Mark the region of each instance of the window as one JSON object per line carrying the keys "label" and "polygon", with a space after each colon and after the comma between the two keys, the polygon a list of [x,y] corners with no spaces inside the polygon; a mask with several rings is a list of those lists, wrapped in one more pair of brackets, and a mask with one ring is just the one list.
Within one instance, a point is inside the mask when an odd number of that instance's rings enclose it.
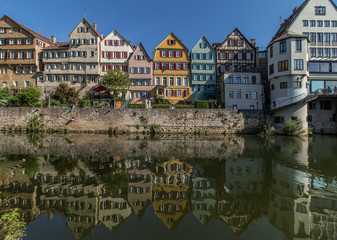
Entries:
{"label": "window", "polygon": [[171,49],[169,52],[169,57],[172,58],[173,56],[173,51]]}
{"label": "window", "polygon": [[188,78],[186,77],[184,77],[184,81],[183,84],[184,86],[188,86]]}
{"label": "window", "polygon": [[307,32],[303,32],[303,35],[307,37],[309,40],[309,33]]}
{"label": "window", "polygon": [[310,48],[311,56],[312,57],[316,57],[316,48]]}
{"label": "window", "polygon": [[302,82],[300,80],[296,80],[298,81],[295,81],[295,88],[302,88]]}
{"label": "window", "polygon": [[337,27],[337,21],[331,21],[332,23],[332,27]]}
{"label": "window", "polygon": [[26,40],[26,45],[28,45],[32,44],[32,39],[28,38]]}
{"label": "window", "polygon": [[303,27],[308,27],[308,20],[303,20]]}
{"label": "window", "polygon": [[331,33],[332,42],[337,42],[337,33]]}
{"label": "window", "polygon": [[250,91],[246,91],[245,95],[246,99],[250,99],[251,97],[251,92]]}
{"label": "window", "polygon": [[155,82],[156,85],[160,85],[160,77],[156,77]]}
{"label": "window", "polygon": [[256,76],[252,76],[252,84],[256,84]]}
{"label": "window", "polygon": [[230,39],[230,44],[228,45],[233,46],[234,46],[234,42],[235,43],[233,39],[231,41]]}
{"label": "window", "polygon": [[317,48],[317,56],[319,57],[323,57],[323,48]]}
{"label": "window", "polygon": [[234,76],[230,75],[228,77],[228,83],[231,84],[233,83],[233,77]]}
{"label": "window", "polygon": [[330,21],[329,20],[325,20],[324,23],[325,28],[326,27],[330,27]]}
{"label": "window", "polygon": [[241,60],[242,58],[242,53],[240,52],[238,52],[238,59]]}
{"label": "window", "polygon": [[234,99],[234,91],[229,91],[229,97],[230,99]]}
{"label": "window", "polygon": [[294,70],[303,70],[303,59],[295,59],[294,62]]}
{"label": "window", "polygon": [[324,38],[325,42],[330,42],[330,33],[324,33]]}
{"label": "window", "polygon": [[28,87],[30,85],[30,81],[26,80],[25,82],[24,80],[25,87]]}
{"label": "window", "polygon": [[237,105],[233,105],[233,109],[237,109]]}
{"label": "window", "polygon": [[165,51],[161,51],[162,55],[162,57],[167,57],[167,52]]}
{"label": "window", "polygon": [[235,53],[231,52],[229,54],[229,59],[234,59],[234,54]]}
{"label": "window", "polygon": [[274,119],[274,123],[284,123],[284,117],[282,116],[275,116]]}
{"label": "window", "polygon": [[254,110],[254,105],[250,105],[250,110]]}
{"label": "window", "polygon": [[247,60],[251,60],[251,53],[246,53],[246,58]]}
{"label": "window", "polygon": [[6,52],[5,51],[1,51],[0,54],[0,59],[6,59]]}
{"label": "window", "polygon": [[172,97],[172,90],[167,90],[167,95],[168,97]]}
{"label": "window", "polygon": [[272,92],[275,88],[275,85],[273,83],[271,86],[271,87]]}
{"label": "window", "polygon": [[310,33],[310,39],[308,39],[312,42],[316,42],[316,33]]}
{"label": "window", "polygon": [[330,48],[325,48],[325,57],[330,57],[331,56],[330,53],[331,53]]}
{"label": "window", "polygon": [[188,63],[184,63],[183,68],[184,66],[184,70],[188,70]]}
{"label": "window", "polygon": [[252,99],[257,99],[257,92],[253,92],[252,95]]}
{"label": "window", "polygon": [[297,52],[301,52],[302,50],[302,43],[301,39],[296,39],[296,50]]}
{"label": "window", "polygon": [[0,39],[0,45],[5,45],[6,42],[5,39]]}
{"label": "window", "polygon": [[286,45],[286,41],[281,41],[280,44],[280,54],[287,52],[286,51],[287,46]]}
{"label": "window", "polygon": [[9,31],[10,35],[11,34],[14,32],[13,28],[10,28]]}
{"label": "window", "polygon": [[174,86],[174,77],[170,77],[169,80],[169,84],[170,86]]}
{"label": "window", "polygon": [[323,21],[322,20],[318,20],[317,23],[318,28],[319,27],[323,27]]}
{"label": "window", "polygon": [[332,101],[330,100],[321,100],[320,103],[320,109],[325,110],[332,110]]}
{"label": "window", "polygon": [[241,91],[237,91],[236,93],[236,97],[237,99],[241,99]]}
{"label": "window", "polygon": [[237,75],[239,76],[236,76],[236,83],[239,84],[241,83],[241,76]]}
{"label": "window", "polygon": [[332,48],[331,51],[331,56],[333,57],[337,57],[337,49],[336,48]]}
{"label": "window", "polygon": [[289,70],[288,69],[288,60],[284,60],[286,61],[282,61],[278,62],[278,71],[280,72]]}
{"label": "window", "polygon": [[2,34],[6,33],[5,28],[0,28],[0,33]]}
{"label": "window", "polygon": [[169,70],[173,70],[174,68],[174,64],[173,63],[169,63]]}
{"label": "window", "polygon": [[323,42],[323,33],[317,33],[317,38],[318,42]]}
{"label": "window", "polygon": [[9,45],[14,45],[15,41],[14,39],[9,39]]}
{"label": "window", "polygon": [[326,15],[326,7],[324,6],[316,6],[315,9],[315,15]]}
{"label": "window", "polygon": [[243,78],[243,82],[244,84],[248,84],[248,76],[244,76]]}
{"label": "window", "polygon": [[269,67],[269,73],[270,75],[274,73],[274,64],[271,64]]}
{"label": "window", "polygon": [[179,50],[180,51],[176,51],[176,57],[180,58],[182,56],[182,52]]}
{"label": "window", "polygon": [[286,89],[287,87],[287,82],[281,82],[280,85],[280,89]]}
{"label": "window", "polygon": [[273,46],[270,47],[270,53],[269,51],[270,55],[270,58],[274,57],[273,56]]}
{"label": "window", "polygon": [[166,85],[167,85],[167,77],[163,77],[162,79],[163,83],[161,84]]}
{"label": "window", "polygon": [[310,20],[310,27],[315,27],[316,25],[316,21],[314,20]]}

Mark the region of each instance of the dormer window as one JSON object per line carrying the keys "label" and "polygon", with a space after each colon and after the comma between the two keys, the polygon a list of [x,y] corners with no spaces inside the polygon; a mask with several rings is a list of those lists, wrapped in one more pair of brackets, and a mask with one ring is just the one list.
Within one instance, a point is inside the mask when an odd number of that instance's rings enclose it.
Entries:
{"label": "dormer window", "polygon": [[324,6],[316,6],[315,9],[315,15],[326,15],[326,7]]}
{"label": "dormer window", "polygon": [[173,39],[169,39],[168,42],[169,45],[175,45],[175,40]]}

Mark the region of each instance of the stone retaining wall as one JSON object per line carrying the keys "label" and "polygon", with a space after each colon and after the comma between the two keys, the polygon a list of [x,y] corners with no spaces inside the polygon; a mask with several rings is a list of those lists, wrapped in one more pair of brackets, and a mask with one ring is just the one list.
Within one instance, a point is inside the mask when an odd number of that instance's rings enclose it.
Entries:
{"label": "stone retaining wall", "polygon": [[216,109],[119,109],[83,109],[77,108],[73,109],[55,108],[0,108],[0,130],[27,128],[26,127],[30,118],[37,114],[42,120],[44,125],[44,129],[51,129],[66,130],[70,132],[89,132],[112,131],[133,133],[140,132],[144,132],[149,133],[153,131],[160,133],[212,134],[235,133],[256,133],[258,122],[264,118],[263,112]]}

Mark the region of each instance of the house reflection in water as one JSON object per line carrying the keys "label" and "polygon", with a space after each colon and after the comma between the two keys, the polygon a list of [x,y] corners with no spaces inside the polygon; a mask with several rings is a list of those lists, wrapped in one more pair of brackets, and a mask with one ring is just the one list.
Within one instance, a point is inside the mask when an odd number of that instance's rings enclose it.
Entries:
{"label": "house reflection in water", "polygon": [[147,206],[151,204],[152,197],[153,183],[154,175],[151,171],[151,162],[149,158],[144,161],[136,160],[135,161],[127,160],[125,164],[128,171],[129,176],[128,193],[128,201],[133,210],[133,211],[138,218],[141,218]]}
{"label": "house reflection in water", "polygon": [[263,187],[265,179],[265,168],[263,159],[257,158],[230,158],[226,160],[225,181],[223,189],[219,194],[220,198],[218,201],[217,212],[217,217],[226,223],[231,228],[234,233],[238,236],[247,228],[250,223],[256,223],[258,218],[261,216],[263,203],[265,202],[263,193],[264,193]]}
{"label": "house reflection in water", "polygon": [[153,204],[155,211],[157,215],[164,223],[169,229],[173,229],[177,225],[187,212],[187,208],[189,197],[190,185],[189,187],[192,169],[190,164],[174,159],[162,163],[158,168],[157,166],[156,173],[154,184],[154,189]]}

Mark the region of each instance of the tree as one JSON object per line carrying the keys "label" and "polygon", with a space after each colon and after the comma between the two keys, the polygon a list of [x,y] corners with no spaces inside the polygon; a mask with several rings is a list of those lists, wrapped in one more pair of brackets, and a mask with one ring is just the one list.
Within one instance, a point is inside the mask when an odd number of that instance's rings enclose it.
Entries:
{"label": "tree", "polygon": [[65,83],[60,83],[58,87],[56,88],[54,93],[53,95],[53,99],[61,103],[61,104],[65,104],[74,105],[78,103],[79,99],[79,94],[76,90],[75,88],[67,86],[69,85]]}
{"label": "tree", "polygon": [[10,99],[11,95],[10,97],[10,93],[8,89],[0,89],[0,107],[5,107],[9,105]]}
{"label": "tree", "polygon": [[107,88],[108,91],[113,92],[113,97],[124,97],[128,90],[130,86],[130,80],[128,74],[122,73],[119,69],[115,68],[114,70],[108,70],[108,71],[103,78],[101,82],[102,82],[103,86]]}
{"label": "tree", "polygon": [[29,86],[22,91],[18,93],[14,96],[13,102],[18,104],[19,106],[26,107],[40,107],[41,105],[40,99],[42,95],[41,90],[37,87],[31,86]]}

